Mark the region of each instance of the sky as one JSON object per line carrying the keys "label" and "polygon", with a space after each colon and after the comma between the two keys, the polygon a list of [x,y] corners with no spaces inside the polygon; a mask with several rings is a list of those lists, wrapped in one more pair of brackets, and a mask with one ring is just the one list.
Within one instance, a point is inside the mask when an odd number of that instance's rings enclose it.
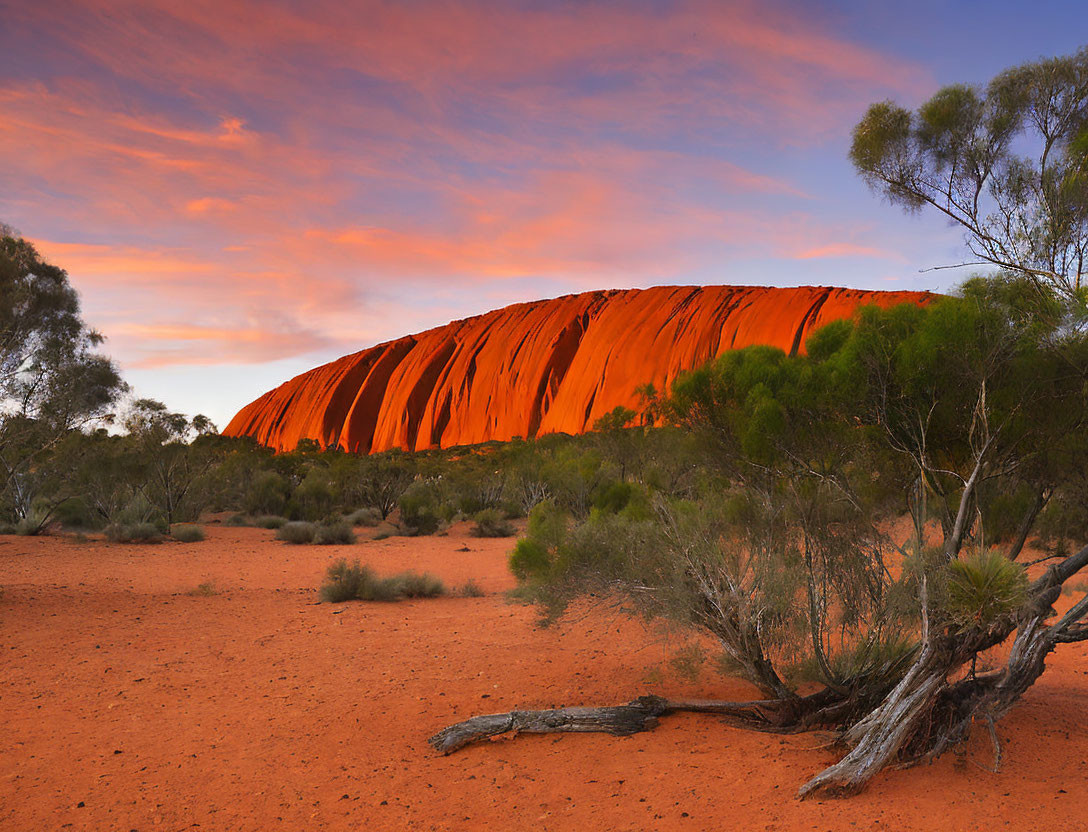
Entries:
{"label": "sky", "polygon": [[304,0],[0,0],[0,219],[34,242],[49,261],[68,270],[85,312],[135,390],[187,413],[203,412],[223,428],[238,408],[291,376],[341,355],[504,305],[587,290],[675,284],[820,285],[946,291],[967,274],[925,270],[962,259],[962,235],[932,215],[907,216],[868,190],[846,160],[851,130],[871,102],[890,99],[914,108],[946,83],[983,83],[1008,65],[1072,52],[1088,41],[1088,4],[1081,0],[919,2],[700,2],[508,2]]}

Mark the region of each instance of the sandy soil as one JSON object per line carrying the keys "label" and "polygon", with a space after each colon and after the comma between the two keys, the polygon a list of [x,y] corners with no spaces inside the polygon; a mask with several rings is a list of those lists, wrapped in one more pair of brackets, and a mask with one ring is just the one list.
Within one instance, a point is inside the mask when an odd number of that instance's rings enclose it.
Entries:
{"label": "sandy soil", "polygon": [[[613,614],[591,614],[549,630],[534,629],[532,609],[507,604],[501,593],[513,584],[504,566],[510,542],[472,539],[462,527],[445,537],[367,541],[348,547],[289,546],[273,541],[271,531],[210,526],[204,543],[141,546],[0,537],[0,830],[366,829],[713,830],[1042,830],[1082,828],[1088,789],[1088,728],[1083,716],[1088,688],[1088,652],[1073,646],[1051,656],[1051,669],[999,728],[1006,744],[1003,769],[992,775],[989,741],[980,730],[963,756],[948,755],[931,767],[883,774],[864,795],[846,801],[798,802],[792,795],[805,779],[833,760],[817,736],[777,737],[742,732],[696,715],[670,717],[654,732],[623,739],[595,735],[523,736],[441,757],[430,751],[425,739],[448,723],[482,712],[570,704],[623,702],[642,692],[721,698],[747,697],[751,689],[706,671],[695,684],[655,673],[670,650],[635,623]],[[381,604],[318,605],[316,591],[329,560],[346,554],[384,571],[428,569],[454,585],[474,577],[487,596]],[[210,580],[218,594],[192,596],[189,591]]]}

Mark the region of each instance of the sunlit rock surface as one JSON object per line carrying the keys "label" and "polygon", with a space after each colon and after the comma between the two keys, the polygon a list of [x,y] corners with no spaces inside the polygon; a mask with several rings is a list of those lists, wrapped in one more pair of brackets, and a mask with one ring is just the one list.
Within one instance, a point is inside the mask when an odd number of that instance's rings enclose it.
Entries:
{"label": "sunlit rock surface", "polygon": [[884,292],[818,287],[790,288],[707,286],[598,291],[514,305],[366,349],[303,373],[245,406],[226,427],[226,436],[250,436],[278,450],[292,450],[304,437],[360,454],[397,447],[410,450],[455,446],[556,432],[577,433],[588,431],[599,417],[620,405],[638,409],[637,387],[649,382],[664,391],[681,371],[688,370],[729,349],[764,343],[791,352],[802,350],[808,334],[827,322],[851,316],[858,307],[869,304],[927,303],[933,295],[915,292]]}

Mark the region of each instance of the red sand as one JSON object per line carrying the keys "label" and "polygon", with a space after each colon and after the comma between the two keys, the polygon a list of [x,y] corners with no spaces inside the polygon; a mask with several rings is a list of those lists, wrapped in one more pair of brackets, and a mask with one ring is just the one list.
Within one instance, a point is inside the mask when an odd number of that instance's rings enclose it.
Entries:
{"label": "red sand", "polygon": [[[453,721],[479,713],[567,704],[612,704],[644,692],[722,698],[750,696],[746,685],[705,672],[698,684],[646,681],[668,651],[620,614],[593,613],[549,631],[533,628],[533,610],[505,603],[507,540],[476,540],[459,528],[451,536],[364,542],[351,547],[290,546],[272,541],[271,531],[210,526],[206,542],[152,546],[79,544],[53,538],[0,537],[0,694],[5,719],[0,738],[0,830],[362,829],[781,830],[1045,830],[1078,828],[1088,794],[1088,733],[1082,713],[1088,686],[1088,658],[1083,648],[1067,647],[1050,658],[1050,670],[999,728],[1006,745],[1002,771],[992,775],[989,741],[980,729],[959,761],[951,754],[929,767],[881,774],[865,794],[845,801],[798,802],[795,788],[833,759],[815,735],[780,737],[748,733],[696,715],[667,718],[656,731],[623,739],[594,735],[524,736],[439,757],[425,743],[428,736]],[[475,577],[488,596],[380,604],[318,605],[315,591],[331,558],[358,557],[382,571],[430,569],[453,585]],[[209,579],[220,593],[209,598],[186,594]]]}

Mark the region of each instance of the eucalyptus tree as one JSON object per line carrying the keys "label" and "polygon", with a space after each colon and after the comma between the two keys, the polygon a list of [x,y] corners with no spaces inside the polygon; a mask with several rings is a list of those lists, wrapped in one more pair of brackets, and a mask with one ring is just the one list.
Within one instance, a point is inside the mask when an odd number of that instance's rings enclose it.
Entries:
{"label": "eucalyptus tree", "polygon": [[1088,271],[1088,50],[1086,46],[1073,55],[1025,64],[1002,72],[983,89],[965,84],[943,87],[913,113],[891,101],[873,104],[854,130],[850,158],[864,179],[892,202],[909,210],[934,209],[963,230],[973,262],[1015,271],[1084,303]]}
{"label": "eucalyptus tree", "polygon": [[111,407],[126,387],[112,361],[97,352],[103,338],[83,322],[78,296],[65,271],[44,261],[33,245],[5,226],[0,226],[0,490],[10,510],[34,532],[48,521],[49,507],[36,514],[36,503],[47,486],[50,459],[61,441],[72,431],[108,417]]}

